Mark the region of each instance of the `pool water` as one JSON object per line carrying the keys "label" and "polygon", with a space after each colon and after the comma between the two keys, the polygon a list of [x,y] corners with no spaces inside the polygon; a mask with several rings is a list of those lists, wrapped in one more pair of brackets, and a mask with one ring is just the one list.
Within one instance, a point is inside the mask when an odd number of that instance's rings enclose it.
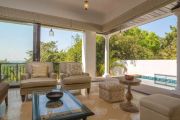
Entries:
{"label": "pool water", "polygon": [[140,78],[142,81],[147,80],[154,82],[154,84],[159,84],[160,85],[172,87],[176,87],[177,82],[175,77],[161,76],[163,75],[159,76],[146,76],[142,75],[136,78]]}

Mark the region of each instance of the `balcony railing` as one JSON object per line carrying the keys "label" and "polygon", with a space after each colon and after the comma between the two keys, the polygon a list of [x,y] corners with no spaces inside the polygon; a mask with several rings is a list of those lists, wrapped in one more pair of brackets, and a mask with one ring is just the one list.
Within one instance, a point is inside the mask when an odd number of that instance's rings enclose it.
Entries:
{"label": "balcony railing", "polygon": [[20,79],[21,73],[22,75],[25,71],[25,63],[0,63],[0,80],[4,80],[9,82],[10,83],[17,83]]}
{"label": "balcony railing", "polygon": [[[21,78],[21,76],[24,72],[25,74],[25,64],[27,63],[0,63],[0,81],[4,80],[5,81],[9,83],[11,85],[18,85]],[[59,63],[53,63],[54,71],[54,72],[58,74],[59,77]],[[59,78],[60,77],[56,78],[59,79]]]}

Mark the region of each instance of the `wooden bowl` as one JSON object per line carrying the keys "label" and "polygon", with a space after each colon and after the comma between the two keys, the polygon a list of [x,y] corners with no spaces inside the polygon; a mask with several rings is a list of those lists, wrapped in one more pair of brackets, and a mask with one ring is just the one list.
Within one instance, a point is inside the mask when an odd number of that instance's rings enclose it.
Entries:
{"label": "wooden bowl", "polygon": [[132,75],[125,75],[125,79],[130,81],[134,80],[134,76]]}
{"label": "wooden bowl", "polygon": [[47,92],[46,97],[51,101],[57,101],[63,96],[63,92],[59,91],[52,91],[48,93]]}

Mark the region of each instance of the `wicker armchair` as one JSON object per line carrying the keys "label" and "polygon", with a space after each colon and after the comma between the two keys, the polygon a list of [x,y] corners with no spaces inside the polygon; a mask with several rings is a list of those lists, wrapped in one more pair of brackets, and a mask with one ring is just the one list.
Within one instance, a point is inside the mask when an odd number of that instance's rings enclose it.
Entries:
{"label": "wicker armchair", "polygon": [[88,95],[90,92],[91,82],[91,78],[88,73],[83,73],[82,71],[82,67],[80,63],[76,62],[64,62],[60,63],[60,68],[59,66],[60,70],[59,69],[60,73],[61,84],[63,88],[68,90],[83,89],[87,89],[87,90]]}

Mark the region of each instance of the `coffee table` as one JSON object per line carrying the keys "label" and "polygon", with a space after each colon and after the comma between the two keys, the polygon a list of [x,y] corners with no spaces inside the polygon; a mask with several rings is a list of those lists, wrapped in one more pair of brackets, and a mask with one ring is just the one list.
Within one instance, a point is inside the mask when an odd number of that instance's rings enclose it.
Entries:
{"label": "coffee table", "polygon": [[68,91],[64,90],[61,89],[62,93],[63,91],[63,96],[59,101],[55,102],[50,102],[46,96],[46,93],[48,92],[37,92],[33,93],[32,106],[32,120],[82,120],[86,120],[88,116],[94,115],[94,113],[83,104],[75,97]]}

